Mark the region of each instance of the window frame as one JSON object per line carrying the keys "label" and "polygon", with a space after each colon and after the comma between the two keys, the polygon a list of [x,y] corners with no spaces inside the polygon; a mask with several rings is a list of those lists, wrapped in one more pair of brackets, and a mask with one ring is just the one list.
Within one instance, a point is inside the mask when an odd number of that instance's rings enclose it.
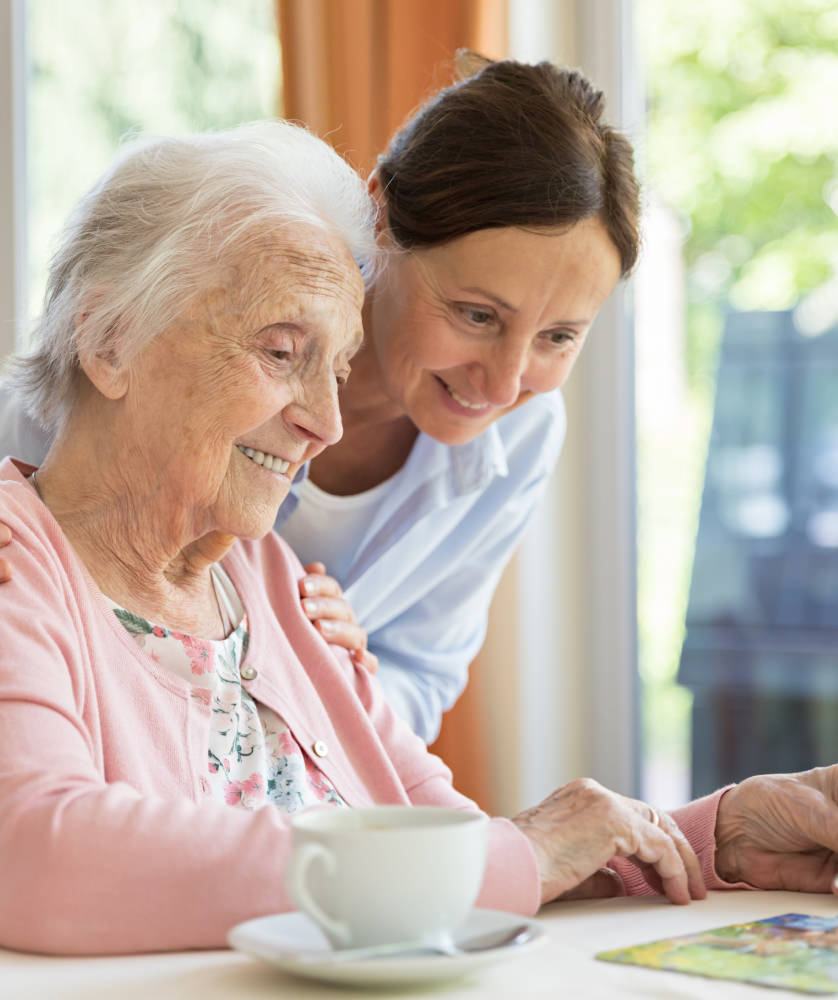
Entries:
{"label": "window frame", "polygon": [[[635,797],[640,792],[640,709],[638,659],[633,316],[630,285],[622,282],[600,312],[583,353],[564,391],[568,414],[567,440],[552,484],[523,541],[513,569],[517,587],[518,751],[518,791],[520,804],[530,803],[575,776],[588,775],[615,790]],[[568,0],[560,6],[549,0],[510,0],[510,55],[530,62],[545,59],[578,67],[607,95],[607,118],[630,136],[643,127],[643,109],[634,51],[632,0]]]}
{"label": "window frame", "polygon": [[27,307],[27,267],[28,263],[26,227],[26,123],[25,119],[27,54],[25,24],[26,19],[25,0],[4,0],[0,5],[0,217],[7,221],[0,228],[0,360],[22,345],[28,324]]}

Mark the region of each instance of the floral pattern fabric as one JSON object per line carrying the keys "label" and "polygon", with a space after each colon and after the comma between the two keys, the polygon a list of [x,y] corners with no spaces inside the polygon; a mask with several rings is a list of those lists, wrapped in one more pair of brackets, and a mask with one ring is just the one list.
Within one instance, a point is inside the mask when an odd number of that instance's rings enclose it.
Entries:
{"label": "floral pattern fabric", "polygon": [[285,723],[277,714],[254,700],[241,684],[240,669],[247,650],[249,634],[246,615],[224,640],[204,640],[154,624],[110,601],[118,619],[145,652],[161,666],[187,680],[196,688],[209,689],[212,693],[208,756],[208,778],[213,796],[232,806],[253,810],[270,803],[285,813],[294,813],[316,804],[346,805],[326,777],[303,752]]}

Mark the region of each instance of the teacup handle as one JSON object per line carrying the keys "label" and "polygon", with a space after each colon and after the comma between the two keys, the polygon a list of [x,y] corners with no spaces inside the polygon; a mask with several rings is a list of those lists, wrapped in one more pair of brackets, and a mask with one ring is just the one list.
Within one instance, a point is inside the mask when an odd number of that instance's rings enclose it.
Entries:
{"label": "teacup handle", "polygon": [[316,860],[322,860],[329,875],[334,875],[337,866],[334,854],[321,844],[311,842],[302,845],[293,853],[288,878],[288,891],[298,905],[343,946],[348,946],[351,942],[351,933],[347,924],[338,920],[326,913],[311,895],[306,884],[306,875],[310,864]]}

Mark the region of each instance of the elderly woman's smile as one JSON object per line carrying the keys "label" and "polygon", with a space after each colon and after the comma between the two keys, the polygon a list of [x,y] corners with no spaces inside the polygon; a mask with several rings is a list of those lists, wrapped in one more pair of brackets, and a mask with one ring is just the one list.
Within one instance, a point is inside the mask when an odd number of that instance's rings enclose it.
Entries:
{"label": "elderly woman's smile", "polygon": [[[124,489],[127,480],[136,503],[147,494],[159,516],[162,495],[178,515],[173,525],[189,534],[218,531],[239,537],[258,538],[268,532],[299,468],[342,435],[337,389],[348,377],[350,360],[361,342],[362,276],[348,251],[338,238],[300,226],[291,234],[266,242],[250,259],[195,296],[175,323],[134,359],[122,393],[113,399],[100,390],[88,400],[97,422],[112,429],[103,435],[102,449],[115,439],[121,443],[118,469],[102,472],[113,489]],[[156,533],[169,530],[165,520],[148,527]]]}
{"label": "elderly woman's smile", "polygon": [[260,467],[289,482],[288,478],[286,474],[292,461],[239,444],[237,446],[242,453]]}

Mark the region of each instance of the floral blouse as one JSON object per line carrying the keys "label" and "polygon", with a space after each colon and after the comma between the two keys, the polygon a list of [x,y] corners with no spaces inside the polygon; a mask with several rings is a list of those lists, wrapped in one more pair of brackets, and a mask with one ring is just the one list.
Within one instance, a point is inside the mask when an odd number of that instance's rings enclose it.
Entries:
{"label": "floral blouse", "polygon": [[231,581],[219,566],[213,566],[213,583],[227,634],[223,640],[201,639],[154,624],[108,600],[117,617],[143,650],[162,666],[200,688],[212,690],[208,756],[208,776],[212,794],[229,805],[254,810],[270,802],[284,813],[294,813],[316,804],[345,805],[335,788],[302,750],[283,720],[274,712],[254,700],[241,684],[240,669],[246,653],[249,639],[247,619]]}

